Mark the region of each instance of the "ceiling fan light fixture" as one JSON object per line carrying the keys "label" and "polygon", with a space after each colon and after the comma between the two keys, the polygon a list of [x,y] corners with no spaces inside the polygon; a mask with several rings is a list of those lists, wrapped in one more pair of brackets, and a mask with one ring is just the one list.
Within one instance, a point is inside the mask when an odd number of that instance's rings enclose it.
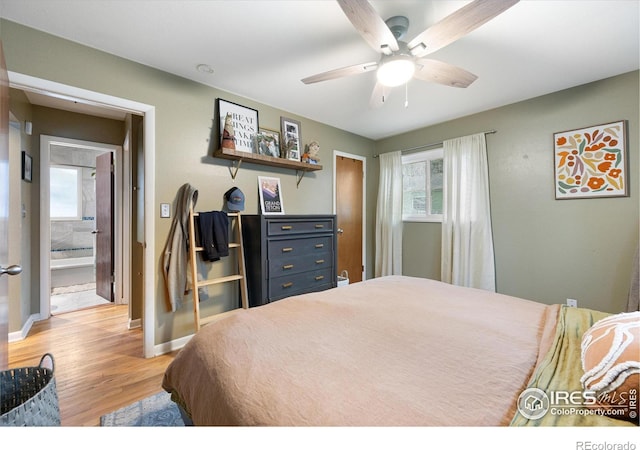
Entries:
{"label": "ceiling fan light fixture", "polygon": [[398,86],[407,83],[413,76],[415,72],[415,64],[412,58],[402,55],[398,55],[384,59],[377,71],[377,78],[380,83],[385,86],[392,87]]}

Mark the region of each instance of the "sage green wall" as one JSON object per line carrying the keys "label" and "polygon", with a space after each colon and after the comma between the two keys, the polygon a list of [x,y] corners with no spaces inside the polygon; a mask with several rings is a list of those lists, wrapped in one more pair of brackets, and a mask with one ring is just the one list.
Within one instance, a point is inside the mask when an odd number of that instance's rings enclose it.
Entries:
{"label": "sage green wall", "polygon": [[[275,176],[281,179],[285,212],[289,214],[312,214],[333,213],[333,176],[332,151],[337,150],[367,157],[372,155],[374,144],[371,140],[283,111],[77,44],[7,21],[3,21],[0,28],[8,70],[155,106],[156,125],[155,188],[156,213],[154,218],[155,242],[149,243],[154,246],[156,256],[155,297],[155,343],[159,344],[193,333],[192,303],[188,301],[175,315],[167,311],[160,260],[172,219],[159,219],[159,203],[174,203],[178,188],[188,182],[199,190],[197,210],[221,209],[223,193],[234,185],[239,187],[246,195],[246,214],[258,213],[257,176]],[[211,157],[211,139],[215,98],[223,98],[258,110],[260,126],[279,130],[281,116],[300,120],[304,144],[314,139],[320,141],[323,170],[306,174],[297,188],[295,171],[243,163],[235,180],[231,180],[228,161]],[[234,303],[234,292],[214,291],[217,301],[224,307]],[[369,243],[367,267],[372,267],[373,247]],[[375,192],[372,177],[368,177],[367,192]],[[369,204],[375,204],[375,197],[369,197]]]}
{"label": "sage green wall", "polygon": [[[494,129],[498,133],[487,135],[492,223],[494,236],[497,288],[499,292],[551,304],[565,302],[567,297],[578,299],[579,306],[609,312],[619,312],[625,309],[631,277],[631,266],[639,235],[639,160],[638,155],[639,133],[639,71],[626,74],[576,87],[382,140],[376,143],[377,154]],[[628,125],[629,175],[630,197],[569,200],[555,200],[554,189],[553,133],[610,122],[625,119]],[[403,237],[403,268],[406,275],[440,279],[440,224],[406,223]]]}

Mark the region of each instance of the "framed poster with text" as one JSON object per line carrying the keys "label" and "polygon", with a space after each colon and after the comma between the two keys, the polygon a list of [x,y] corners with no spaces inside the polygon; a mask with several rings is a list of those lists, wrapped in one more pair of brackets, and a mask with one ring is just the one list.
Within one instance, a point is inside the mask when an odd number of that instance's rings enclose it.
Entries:
{"label": "framed poster with text", "polygon": [[285,213],[283,203],[281,187],[279,178],[265,177],[258,177],[259,193],[261,211],[263,215],[282,215]]}
{"label": "framed poster with text", "polygon": [[237,104],[218,98],[217,100],[218,122],[220,138],[219,142],[222,148],[228,148],[240,151],[252,153],[254,148],[254,139],[259,130],[258,115],[258,111],[254,109]]}

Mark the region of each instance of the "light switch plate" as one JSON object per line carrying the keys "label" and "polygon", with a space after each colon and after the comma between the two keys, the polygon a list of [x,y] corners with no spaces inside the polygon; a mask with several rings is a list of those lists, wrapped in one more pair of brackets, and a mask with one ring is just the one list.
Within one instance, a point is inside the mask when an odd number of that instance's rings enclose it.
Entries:
{"label": "light switch plate", "polygon": [[169,218],[170,216],[170,204],[166,203],[161,203],[161,217],[164,218]]}

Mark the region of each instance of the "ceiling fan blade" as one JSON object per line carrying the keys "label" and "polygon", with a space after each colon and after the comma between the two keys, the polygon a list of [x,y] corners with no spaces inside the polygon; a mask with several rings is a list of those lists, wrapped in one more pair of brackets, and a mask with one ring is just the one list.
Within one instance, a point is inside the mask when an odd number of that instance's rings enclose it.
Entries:
{"label": "ceiling fan blade", "polygon": [[417,36],[409,42],[408,46],[411,52],[414,56],[421,57],[434,52],[459,39],[505,11],[516,4],[520,0],[475,0],[456,11],[430,27]]}
{"label": "ceiling fan blade", "polygon": [[359,74],[371,71],[377,68],[379,63],[375,62],[371,62],[369,63],[359,64],[342,68],[332,70],[311,76],[305,78],[300,81],[306,84],[310,84],[323,81]]}
{"label": "ceiling fan blade", "polygon": [[395,51],[399,50],[397,40],[385,22],[370,4],[367,0],[337,0],[340,6],[352,24],[372,48],[377,51],[388,55]]}
{"label": "ceiling fan blade", "polygon": [[429,59],[416,59],[417,68],[414,74],[414,78],[425,81],[434,82],[453,87],[466,88],[477,79],[477,76],[463,69],[441,61]]}
{"label": "ceiling fan blade", "polygon": [[378,82],[376,82],[370,100],[369,105],[371,109],[376,109],[382,107],[387,100],[390,89],[389,87],[385,86]]}

